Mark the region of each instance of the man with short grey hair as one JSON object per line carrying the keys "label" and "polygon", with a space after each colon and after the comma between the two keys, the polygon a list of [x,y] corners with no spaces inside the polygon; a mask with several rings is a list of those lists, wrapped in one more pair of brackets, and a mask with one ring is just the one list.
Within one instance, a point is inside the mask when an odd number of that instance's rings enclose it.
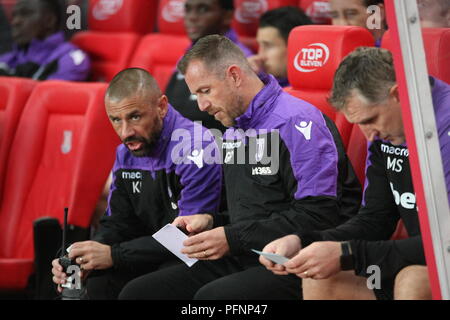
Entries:
{"label": "man with short grey hair", "polygon": [[[356,216],[334,229],[315,232],[301,232],[278,239],[267,245],[263,251],[285,255],[292,259],[283,265],[275,265],[262,257],[259,261],[276,274],[293,273],[304,279],[311,278],[303,283],[305,299],[371,299],[374,293],[378,299],[430,299],[431,295],[416,205],[408,158],[409,154],[405,140],[399,96],[392,56],[388,50],[373,48],[359,48],[345,58],[336,72],[330,101],[351,123],[358,124],[369,142],[366,169],[366,180],[362,207]],[[448,134],[450,130],[450,85],[430,76],[430,83],[449,198],[450,203],[450,140]],[[389,240],[401,218],[410,238],[399,240]],[[364,278],[372,275],[374,268],[379,270],[380,282],[374,285],[373,292],[368,289]]]}
{"label": "man with short grey hair", "polygon": [[251,249],[260,250],[267,243],[281,236],[300,230],[324,230],[338,225],[356,213],[360,204],[360,185],[346,156],[336,127],[333,122],[312,105],[284,92],[274,77],[267,75],[260,77],[253,71],[241,50],[231,41],[224,36],[212,35],[200,39],[179,63],[179,71],[185,75],[186,82],[191,92],[196,95],[200,110],[208,113],[229,128],[224,134],[222,146],[224,157],[223,166],[227,199],[229,222],[218,225],[215,218],[215,228],[191,237],[184,242],[185,248],[181,251],[190,257],[202,260],[190,268],[181,265],[145,275],[132,281],[125,286],[119,297],[123,299],[210,299],[220,300],[267,299],[301,299],[300,279],[294,276],[277,277],[258,264],[258,257]]}

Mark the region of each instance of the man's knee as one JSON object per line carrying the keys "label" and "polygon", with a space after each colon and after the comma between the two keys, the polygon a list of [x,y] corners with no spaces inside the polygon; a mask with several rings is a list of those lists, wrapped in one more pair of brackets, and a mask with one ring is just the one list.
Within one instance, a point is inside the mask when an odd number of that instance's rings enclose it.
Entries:
{"label": "man's knee", "polygon": [[226,285],[220,281],[214,281],[205,285],[197,291],[194,297],[194,300],[241,300],[245,299],[241,290],[238,286],[232,286]]}
{"label": "man's knee", "polygon": [[414,266],[409,266],[401,270],[397,275],[395,280],[394,293],[394,300],[428,300],[432,299],[431,290],[428,275],[428,271],[426,266],[412,265]]}
{"label": "man's knee", "polygon": [[303,295],[304,300],[371,300],[375,299],[373,291],[368,288],[367,285],[366,279],[355,275],[353,271],[348,271],[346,272],[341,272],[334,276],[327,279],[321,280],[306,279],[302,281]]}

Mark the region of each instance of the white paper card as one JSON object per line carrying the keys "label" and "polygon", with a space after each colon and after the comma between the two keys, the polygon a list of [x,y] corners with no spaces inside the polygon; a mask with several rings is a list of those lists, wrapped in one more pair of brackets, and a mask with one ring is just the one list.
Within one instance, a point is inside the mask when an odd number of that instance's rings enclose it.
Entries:
{"label": "white paper card", "polygon": [[183,241],[189,237],[172,224],[168,224],[162,228],[153,235],[153,239],[154,238],[165,247],[185,263],[190,267],[196,262],[199,260],[194,258],[190,258],[185,254],[181,253],[181,250],[184,248]]}
{"label": "white paper card", "polygon": [[289,259],[283,256],[277,254],[271,253],[267,253],[252,249],[252,251],[258,254],[263,256],[269,260],[276,263],[281,265],[289,261]]}

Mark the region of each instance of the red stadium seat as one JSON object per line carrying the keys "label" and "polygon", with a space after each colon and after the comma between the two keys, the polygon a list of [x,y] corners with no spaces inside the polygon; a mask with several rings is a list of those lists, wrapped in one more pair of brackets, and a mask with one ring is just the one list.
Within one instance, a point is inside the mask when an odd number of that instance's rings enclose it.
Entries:
{"label": "red stadium seat", "polygon": [[358,125],[353,125],[347,149],[347,155],[350,160],[352,164],[356,174],[361,184],[364,185],[365,179],[365,169],[367,153],[367,147],[368,143],[366,138],[360,129]]}
{"label": "red stadium seat", "polygon": [[1,202],[3,181],[6,173],[5,168],[7,156],[10,152],[11,144],[23,109],[36,83],[35,81],[28,79],[20,78],[0,77],[0,204]]}
{"label": "red stadium seat", "polygon": [[185,52],[191,43],[190,39],[186,35],[184,25],[184,4],[185,0],[162,0],[160,3],[158,19],[158,27],[159,33],[154,33],[143,37],[138,46],[133,56],[129,65],[131,67],[137,67],[145,69],[151,73],[157,81],[163,93],[170,78],[174,71],[177,62]]}
{"label": "red stadium seat", "polygon": [[374,38],[366,28],[347,26],[333,26],[311,25],[309,26],[300,26],[293,29],[290,34],[288,42],[288,79],[292,87],[286,89],[286,91],[313,104],[329,117],[334,120],[341,134],[345,146],[347,146],[351,131],[352,125],[348,123],[343,115],[334,111],[327,101],[332,85],[335,71],[344,57],[359,46],[374,46]]}
{"label": "red stadium seat", "polygon": [[90,55],[92,63],[92,70],[90,80],[97,81],[110,81],[117,73],[125,68],[129,65],[132,54],[137,45],[140,35],[152,32],[155,28],[158,1],[140,0],[127,1],[119,0],[90,0],[88,13],[89,31],[81,32],[75,34],[71,41]]}
{"label": "red stadium seat", "polygon": [[324,24],[331,25],[330,9],[330,5],[328,0],[299,0],[298,6],[306,13],[315,24]]}
{"label": "red stadium seat", "polygon": [[185,0],[160,0],[158,11],[158,17],[157,21],[158,25],[158,31],[163,34],[182,35],[186,35],[184,24],[184,12]]}
{"label": "red stadium seat", "polygon": [[185,36],[181,36],[166,34],[159,34],[155,33],[143,37],[139,44],[131,61],[130,67],[137,67],[145,69],[153,75],[157,81],[162,91],[164,92],[169,80],[175,69],[177,61],[179,60],[191,43],[191,41]]}
{"label": "red stadium seat", "polygon": [[88,21],[90,31],[117,32],[129,32],[143,34],[153,32],[155,25],[158,1],[154,0],[135,0],[131,1],[115,0],[89,0]]}
{"label": "red stadium seat", "polygon": [[255,39],[259,23],[260,16],[265,12],[283,6],[297,6],[299,0],[234,0],[234,6],[235,8],[232,26],[237,33],[241,42],[249,47],[255,52],[257,52],[257,43]]}
{"label": "red stadium seat", "polygon": [[90,55],[91,61],[91,80],[96,81],[105,81],[109,82],[114,76],[116,74],[128,66],[132,55],[138,43],[139,37],[136,33],[117,33],[95,32],[87,31],[85,32],[80,32],[75,34],[71,41]]}
{"label": "red stadium seat", "polygon": [[14,7],[17,0],[0,0],[0,5],[2,6],[6,17],[9,22],[12,20],[12,11]]}
{"label": "red stadium seat", "polygon": [[[450,28],[423,28],[423,38],[428,70],[429,74],[448,83],[450,83]],[[392,45],[392,37],[389,29],[384,35],[382,41],[382,47],[390,50]]]}
{"label": "red stadium seat", "polygon": [[7,172],[5,182],[8,186],[4,191],[3,200],[0,207],[0,289],[22,289],[27,285],[28,277],[33,269],[34,252],[33,247],[33,223],[36,219],[46,216],[55,217],[62,223],[63,207],[69,207],[69,224],[85,228],[89,226],[92,214],[114,160],[115,148],[119,141],[110,124],[103,107],[103,97],[107,85],[100,83],[76,83],[57,81],[48,81],[37,84],[25,107],[11,147],[7,164]]}

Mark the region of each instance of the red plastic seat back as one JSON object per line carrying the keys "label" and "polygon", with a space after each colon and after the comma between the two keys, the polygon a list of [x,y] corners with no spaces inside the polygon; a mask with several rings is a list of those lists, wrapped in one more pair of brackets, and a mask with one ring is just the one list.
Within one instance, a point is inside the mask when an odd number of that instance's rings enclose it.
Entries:
{"label": "red plastic seat back", "polygon": [[[422,28],[422,34],[423,38],[428,70],[429,74],[450,84],[450,28]],[[389,29],[384,35],[382,41],[382,47],[390,50],[392,46],[392,36]]]}
{"label": "red plastic seat back", "polygon": [[331,24],[330,9],[330,5],[328,0],[299,0],[298,6],[306,13],[315,24],[324,24],[329,25]]}
{"label": "red plastic seat back", "polygon": [[88,17],[89,29],[93,31],[116,32],[131,32],[141,34],[152,32],[154,30],[156,18],[158,1],[154,0],[90,0],[89,3]]}
{"label": "red plastic seat back", "polygon": [[350,160],[352,164],[356,174],[361,184],[364,185],[365,181],[365,175],[367,151],[368,142],[358,125],[353,125],[347,149],[347,155]]}
{"label": "red plastic seat back", "polygon": [[157,20],[159,33],[177,35],[186,35],[184,24],[184,20],[185,10],[184,8],[186,0],[160,0],[158,11],[158,16]]}
{"label": "red plastic seat back", "polygon": [[351,131],[352,125],[348,123],[343,115],[335,112],[333,108],[327,101],[333,82],[334,74],[340,63],[344,57],[358,47],[363,46],[374,46],[374,41],[373,37],[367,29],[359,27],[343,26],[311,25],[295,27],[291,32],[288,41],[288,78],[292,88],[288,89],[288,92],[309,102],[317,107],[335,122],[341,134],[345,146],[347,146]]}
{"label": "red plastic seat back", "polygon": [[154,33],[143,37],[139,44],[131,61],[130,67],[137,67],[145,69],[156,79],[162,91],[164,92],[169,80],[175,69],[177,61],[181,58],[191,43],[188,37],[184,36]]}
{"label": "red plastic seat back", "polygon": [[114,160],[115,148],[119,141],[110,124],[104,109],[103,101],[106,84],[98,83],[76,83],[57,81],[47,81],[37,85],[33,91],[24,110],[12,144],[7,166],[6,184],[8,188],[4,190],[4,195],[0,210],[0,263],[4,259],[20,258],[33,259],[33,229],[32,224],[35,219],[45,216],[57,217],[62,222],[64,207],[70,207],[69,223],[86,228],[89,224],[96,204]]}
{"label": "red plastic seat back", "polygon": [[0,3],[3,7],[4,12],[6,17],[9,22],[11,22],[12,18],[12,11],[14,7],[17,0],[1,0]]}
{"label": "red plastic seat back", "polygon": [[137,45],[139,38],[138,34],[130,33],[111,33],[91,31],[87,31],[85,32],[79,32],[75,34],[71,41],[83,50],[88,53],[91,59],[91,80],[98,81],[109,81],[120,71],[128,66],[132,55]]}
{"label": "red plastic seat back", "polygon": [[161,0],[158,12],[158,33],[150,34],[142,38],[133,56],[129,65],[131,67],[137,67],[145,69],[151,73],[157,81],[162,91],[164,92],[167,84],[176,67],[177,62],[182,56],[191,43],[190,39],[186,35],[184,24],[184,12],[185,0]]}
{"label": "red plastic seat back", "polygon": [[5,171],[7,157],[10,153],[11,144],[21,115],[24,107],[36,83],[35,81],[23,78],[0,77],[0,203],[1,203],[3,184],[6,172]]}

